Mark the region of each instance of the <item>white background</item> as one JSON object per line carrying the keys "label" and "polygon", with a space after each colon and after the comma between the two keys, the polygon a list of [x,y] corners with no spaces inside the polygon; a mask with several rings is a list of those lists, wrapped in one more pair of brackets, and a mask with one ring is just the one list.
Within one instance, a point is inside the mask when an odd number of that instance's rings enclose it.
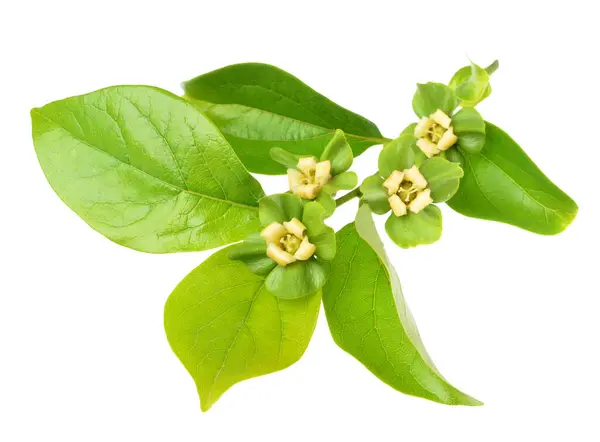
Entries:
{"label": "white background", "polygon": [[[246,2],[56,1],[5,2],[0,8],[1,87],[0,236],[0,441],[37,441],[333,441],[392,440],[415,441],[600,441],[600,368],[599,351],[600,325],[598,184],[600,121],[597,1],[488,1],[336,2]],[[212,252],[171,255],[146,255],[115,245],[92,230],[60,201],[46,182],[35,157],[30,135],[29,108],[115,84],[153,84],[179,93],[179,82],[228,64],[247,61],[269,62],[284,68],[340,104],[376,122],[385,135],[393,138],[414,118],[410,104],[416,82],[448,80],[454,71],[467,63],[467,56],[484,66],[498,57],[501,67],[493,77],[493,95],[479,108],[484,117],[510,132],[548,176],[576,200],[581,208],[575,222],[561,235],[546,238],[500,224],[464,218],[444,207],[444,236],[437,244],[406,251],[388,245],[427,348],[443,374],[456,386],[486,403],[480,408],[449,407],[402,395],[385,385],[332,343],[323,314],[305,357],[290,369],[236,385],[206,414],[201,413],[193,382],[170,350],[162,329],[162,306],[175,284]],[[374,171],[379,148],[374,148],[356,163],[361,178]],[[356,206],[348,203],[332,221],[337,229],[351,220]],[[281,191],[285,178],[262,179],[268,192]]]}

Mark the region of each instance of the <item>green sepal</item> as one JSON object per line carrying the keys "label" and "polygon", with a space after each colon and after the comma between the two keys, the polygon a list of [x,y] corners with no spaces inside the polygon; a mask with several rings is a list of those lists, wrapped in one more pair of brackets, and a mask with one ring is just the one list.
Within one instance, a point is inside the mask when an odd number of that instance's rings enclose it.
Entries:
{"label": "green sepal", "polygon": [[325,161],[329,160],[331,164],[331,175],[334,176],[344,172],[349,169],[353,161],[353,154],[352,149],[346,139],[344,132],[338,129],[331,140],[325,148],[320,158],[320,161]]}
{"label": "green sepal", "polygon": [[282,223],[286,221],[290,221],[293,218],[301,219],[303,211],[303,200],[299,197],[292,194],[287,193],[283,194],[277,194],[262,198],[259,202],[259,215],[260,221],[263,226],[266,226],[274,222]]}
{"label": "green sepal", "polygon": [[323,187],[322,191],[330,193],[334,193],[340,190],[352,190],[358,183],[358,178],[355,172],[344,172],[334,177]]}
{"label": "green sepal", "polygon": [[420,117],[427,117],[439,109],[449,116],[451,115],[458,105],[458,100],[451,88],[441,83],[437,83],[429,82],[429,83],[417,85],[417,90],[413,98],[412,104],[414,112]]}
{"label": "green sepal", "polygon": [[419,245],[425,245],[434,243],[441,237],[442,229],[442,215],[440,209],[434,205],[429,205],[417,214],[410,212],[403,216],[396,216],[392,213],[386,221],[385,228],[388,235],[397,245],[403,248],[408,248],[415,247]]}
{"label": "green sepal", "polygon": [[301,220],[306,228],[306,234],[310,242],[316,246],[316,256],[321,260],[329,261],[335,257],[336,248],[335,237],[335,231],[324,223],[326,212],[322,205],[316,202],[309,202],[304,207],[304,212]]}
{"label": "green sepal", "polygon": [[454,146],[443,152],[441,152],[445,155],[443,155],[447,160],[457,164],[464,170],[465,166],[465,159],[456,146]]}
{"label": "green sepal", "polygon": [[471,62],[471,65],[463,67],[456,72],[449,83],[449,87],[454,90],[456,96],[460,101],[461,107],[473,107],[488,97],[491,93],[491,87],[489,83],[489,73],[483,68]]}
{"label": "green sepal", "polygon": [[288,169],[297,169],[298,160],[303,157],[300,155],[294,154],[283,149],[279,147],[273,147],[270,151],[270,155],[273,160],[282,165]]}
{"label": "green sepal", "polygon": [[305,261],[297,261],[284,267],[282,266],[276,266],[267,277],[265,281],[266,288],[277,297],[283,299],[294,299],[299,298],[313,294],[320,290],[326,282],[327,278],[326,268],[313,257]]}
{"label": "green sepal", "polygon": [[366,178],[360,186],[360,190],[362,195],[361,200],[367,204],[372,212],[380,215],[387,213],[390,209],[390,205],[388,201],[389,196],[386,190],[383,186],[384,179],[377,174]]}
{"label": "green sepal", "polygon": [[270,258],[266,254],[266,244],[264,238],[263,239],[258,232],[250,235],[245,239],[243,241],[228,248],[228,258],[231,260],[238,260],[244,262],[252,273],[262,276],[265,276],[269,274],[277,264]]}
{"label": "green sepal", "polygon": [[416,139],[413,135],[404,134],[384,146],[379,156],[378,161],[379,172],[381,176],[386,178],[395,170],[401,171],[412,167],[415,163],[415,153],[416,143]]}
{"label": "green sepal", "polygon": [[463,170],[459,165],[441,157],[434,157],[424,162],[420,167],[419,170],[428,182],[427,186],[431,191],[431,196],[434,202],[444,202],[448,200],[455,194],[459,187],[460,181],[464,174]]}
{"label": "green sepal", "polygon": [[321,191],[314,201],[321,205],[325,211],[325,217],[327,218],[333,215],[336,208],[336,204],[335,200],[331,194],[325,191]]}
{"label": "green sepal", "polygon": [[455,134],[458,138],[457,145],[462,149],[472,154],[477,154],[482,150],[485,144],[485,121],[476,109],[470,108],[463,108],[452,117],[452,125]]}

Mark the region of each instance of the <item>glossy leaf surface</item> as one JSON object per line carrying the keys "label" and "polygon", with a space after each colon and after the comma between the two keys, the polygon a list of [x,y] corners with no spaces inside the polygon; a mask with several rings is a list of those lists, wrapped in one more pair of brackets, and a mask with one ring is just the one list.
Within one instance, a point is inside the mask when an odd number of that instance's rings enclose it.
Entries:
{"label": "glossy leaf surface", "polygon": [[279,147],[294,153],[319,157],[337,129],[344,130],[355,157],[371,146],[386,141],[372,122],[336,104],[311,88],[294,76],[271,65],[256,63],[244,63],[225,67],[200,76],[184,83],[185,97],[191,100],[211,118],[227,138],[246,167],[253,172],[268,174],[285,174],[285,169],[270,158],[269,152],[272,147]]}
{"label": "glossy leaf surface", "polygon": [[463,215],[510,224],[536,233],[548,235],[556,234],[564,230],[572,221],[577,214],[578,208],[574,201],[547,178],[515,141],[499,128],[488,122],[486,126],[486,139],[484,149],[478,154],[472,154],[462,151],[464,159],[464,174],[458,191],[447,205]]}
{"label": "glossy leaf surface", "polygon": [[294,363],[302,356],[314,331],[320,304],[320,293],[297,300],[285,300],[277,298],[265,288],[265,279],[249,271],[243,262],[228,260],[228,248],[216,253],[193,271],[176,287],[165,305],[165,329],[170,346],[193,378],[199,394],[202,410],[206,411],[233,385],[243,380],[280,370]]}
{"label": "glossy leaf surface", "polygon": [[93,228],[115,242],[137,250],[156,253],[203,250],[240,240],[250,232],[258,230],[258,201],[263,195],[260,185],[245,169],[228,143],[213,124],[193,106],[184,100],[160,89],[144,86],[117,86],[51,103],[31,112],[36,152],[47,179],[60,198]]}
{"label": "glossy leaf surface", "polygon": [[395,389],[404,393],[451,405],[481,405],[479,401],[461,392],[449,384],[440,374],[427,353],[421,340],[413,318],[405,302],[397,275],[386,255],[367,206],[363,205],[359,210],[356,222],[348,225],[338,232],[338,251],[331,265],[330,276],[323,290],[323,300],[329,328],[336,343],[366,366],[377,377]]}

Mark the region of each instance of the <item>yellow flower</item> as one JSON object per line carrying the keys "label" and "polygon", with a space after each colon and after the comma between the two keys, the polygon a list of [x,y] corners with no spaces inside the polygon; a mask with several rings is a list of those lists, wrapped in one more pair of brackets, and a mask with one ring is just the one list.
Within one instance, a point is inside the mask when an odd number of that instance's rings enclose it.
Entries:
{"label": "yellow flower", "polygon": [[415,128],[414,135],[418,138],[417,145],[425,154],[429,158],[446,150],[455,144],[458,139],[453,130],[451,123],[451,118],[439,109],[428,117],[423,117],[417,124]]}
{"label": "yellow flower", "polygon": [[297,169],[288,169],[288,180],[291,192],[305,199],[313,199],[317,197],[322,187],[331,180],[331,163],[329,160],[318,162],[315,157],[307,157],[298,159]]}
{"label": "yellow flower", "polygon": [[394,170],[390,176],[384,181],[383,185],[387,190],[389,196],[388,201],[393,212],[397,216],[402,216],[406,215],[408,210],[416,214],[433,202],[431,195],[431,190],[427,188],[427,181],[418,169],[417,165],[413,165],[412,168],[402,171]]}
{"label": "yellow flower", "polygon": [[306,234],[306,228],[298,219],[294,218],[291,221],[282,223],[274,222],[264,228],[260,235],[264,238],[267,244],[267,255],[281,266],[285,266],[299,260],[307,260],[316,252],[316,246],[310,242]]}

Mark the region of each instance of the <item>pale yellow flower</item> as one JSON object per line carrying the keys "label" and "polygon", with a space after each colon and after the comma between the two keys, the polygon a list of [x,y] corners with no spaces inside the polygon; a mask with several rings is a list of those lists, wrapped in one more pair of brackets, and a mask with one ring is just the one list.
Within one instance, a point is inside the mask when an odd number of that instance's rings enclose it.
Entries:
{"label": "pale yellow flower", "polygon": [[305,199],[313,199],[317,197],[320,191],[331,179],[331,163],[329,160],[318,162],[315,157],[308,157],[304,158],[300,158],[297,165],[297,169],[288,169],[288,181],[291,192]]}
{"label": "pale yellow flower", "polygon": [[267,255],[281,266],[285,266],[299,260],[308,260],[316,252],[316,246],[310,242],[306,232],[306,228],[298,219],[295,218],[282,224],[274,222],[265,227],[260,235],[264,238],[267,244]]}
{"label": "pale yellow flower", "polygon": [[453,130],[451,123],[451,118],[439,109],[428,117],[423,117],[417,124],[415,128],[414,135],[418,138],[417,145],[425,154],[429,158],[430,158],[448,149],[456,143],[458,139]]}
{"label": "pale yellow flower", "polygon": [[425,178],[418,169],[417,165],[413,165],[412,168],[401,171],[394,170],[384,182],[383,185],[387,190],[389,196],[388,201],[393,212],[397,216],[403,216],[407,214],[408,210],[416,214],[433,202],[431,195],[431,190],[427,188],[427,182]]}

